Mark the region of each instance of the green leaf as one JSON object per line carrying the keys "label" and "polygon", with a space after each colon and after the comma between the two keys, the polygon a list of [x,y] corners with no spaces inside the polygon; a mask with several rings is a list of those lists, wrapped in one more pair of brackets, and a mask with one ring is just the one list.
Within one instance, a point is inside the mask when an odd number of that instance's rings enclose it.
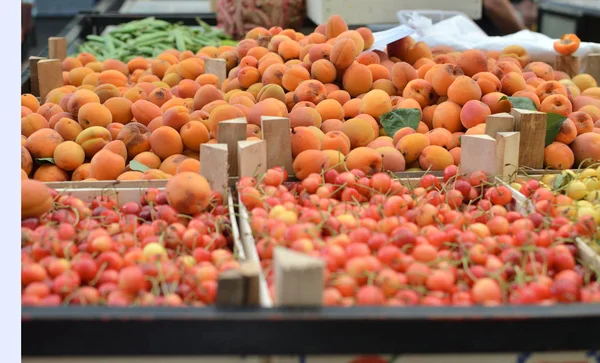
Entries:
{"label": "green leaf", "polygon": [[561,174],[560,174],[555,177],[554,182],[552,188],[554,190],[560,189],[562,186],[565,180],[565,175]]}
{"label": "green leaf", "polygon": [[150,169],[149,167],[135,160],[131,160],[129,164],[130,169],[133,171],[145,172],[145,171]]}
{"label": "green leaf", "polygon": [[533,111],[537,111],[537,108],[535,104],[531,99],[524,97],[510,97],[504,96],[500,98],[499,102],[505,100],[509,100],[507,101],[511,102],[513,108],[528,110]]}
{"label": "green leaf", "polygon": [[406,127],[410,127],[416,131],[419,125],[420,121],[420,116],[421,114],[419,110],[414,108],[403,108],[393,110],[385,114],[380,117],[380,122],[384,129],[387,134],[391,137],[400,129]]}
{"label": "green leaf", "polygon": [[567,117],[554,113],[547,113],[546,126],[546,134],[545,145],[547,146],[552,143],[560,131],[561,127],[563,123],[567,118]]}
{"label": "green leaf", "polygon": [[55,162],[53,158],[36,158],[35,160],[37,164],[41,165],[48,164],[55,164]]}

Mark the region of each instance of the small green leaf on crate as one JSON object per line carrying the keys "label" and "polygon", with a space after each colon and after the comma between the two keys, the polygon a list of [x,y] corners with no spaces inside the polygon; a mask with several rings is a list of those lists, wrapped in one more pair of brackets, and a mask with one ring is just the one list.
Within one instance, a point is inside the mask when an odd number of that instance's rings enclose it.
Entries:
{"label": "small green leaf on crate", "polygon": [[129,164],[130,169],[133,171],[145,172],[146,171],[150,169],[149,167],[135,160],[131,160],[131,161]]}
{"label": "small green leaf on crate", "polygon": [[512,97],[502,96],[498,102],[505,100],[507,100],[511,103],[513,108],[528,110],[533,111],[537,111],[537,108],[535,104],[531,99],[524,97]]}
{"label": "small green leaf on crate", "polygon": [[55,164],[55,162],[53,158],[36,158],[35,160],[37,164],[41,165],[50,164]]}
{"label": "small green leaf on crate", "polygon": [[552,143],[560,131],[561,127],[563,123],[567,118],[567,117],[554,113],[547,113],[546,126],[546,132],[545,147]]}
{"label": "small green leaf on crate", "polygon": [[380,117],[380,122],[384,129],[387,135],[391,137],[400,129],[406,127],[410,127],[416,131],[419,125],[420,121],[420,113],[418,109],[410,108],[405,108],[401,109],[396,109],[389,112],[385,114]]}

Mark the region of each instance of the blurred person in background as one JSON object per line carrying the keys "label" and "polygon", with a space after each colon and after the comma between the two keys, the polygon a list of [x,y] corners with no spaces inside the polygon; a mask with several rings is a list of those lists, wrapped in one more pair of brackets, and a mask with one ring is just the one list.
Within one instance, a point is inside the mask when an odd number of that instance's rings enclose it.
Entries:
{"label": "blurred person in background", "polygon": [[489,36],[500,36],[514,33],[521,30],[534,28],[537,21],[537,7],[534,0],[483,0],[482,18],[476,22]]}

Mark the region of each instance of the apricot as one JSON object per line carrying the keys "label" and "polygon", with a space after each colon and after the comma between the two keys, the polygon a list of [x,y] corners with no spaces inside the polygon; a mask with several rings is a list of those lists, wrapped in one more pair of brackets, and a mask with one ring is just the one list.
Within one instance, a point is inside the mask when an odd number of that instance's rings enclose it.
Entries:
{"label": "apricot", "polygon": [[320,59],[316,61],[311,65],[310,74],[313,79],[317,80],[323,83],[330,83],[336,81],[337,73],[335,65],[326,59]]}
{"label": "apricot", "polygon": [[487,72],[487,64],[488,58],[485,52],[480,50],[472,49],[463,52],[459,55],[456,62],[459,67],[463,70],[465,75],[471,77],[480,72]]}
{"label": "apricot", "polygon": [[350,119],[343,123],[340,131],[346,135],[350,141],[351,147],[353,149],[358,147],[362,147],[366,146],[375,139],[378,135],[378,133],[376,134],[371,123],[368,119],[355,117],[355,118]]}
{"label": "apricot", "polygon": [[460,131],[463,129],[463,124],[462,126],[461,119],[462,107],[459,105],[451,101],[446,101],[439,104],[434,110],[432,120],[432,124],[433,128],[444,128],[452,133]]}
{"label": "apricot", "polygon": [[592,119],[595,123],[599,120],[600,120],[600,108],[597,107],[592,105],[587,105],[580,108],[579,111],[587,113]]}
{"label": "apricot", "polygon": [[[351,39],[347,37],[337,39],[331,48],[329,58],[330,62],[334,65],[338,72],[342,72],[353,64],[356,56],[357,48],[356,43]],[[316,47],[313,47],[310,52],[314,51]]]}
{"label": "apricot", "polygon": [[416,131],[410,127],[403,127],[395,132],[393,136],[392,143],[397,146],[398,141],[407,135],[416,133]]}
{"label": "apricot", "polygon": [[348,154],[350,150],[351,146],[349,138],[341,131],[330,131],[325,134],[321,141],[321,150],[336,150],[340,152],[344,155]]}
{"label": "apricot", "polygon": [[306,68],[301,65],[293,65],[288,68],[283,75],[281,85],[288,91],[294,91],[302,82],[310,79],[310,73]]}
{"label": "apricot", "polygon": [[125,145],[129,157],[134,157],[143,152],[149,151],[151,147],[150,142],[150,132],[146,126],[138,122],[131,122],[123,127],[119,132],[116,139],[122,141]]}
{"label": "apricot", "polygon": [[534,72],[535,76],[540,78],[546,81],[550,81],[555,79],[555,73],[552,67],[546,63],[542,62],[530,62],[523,70]]}
{"label": "apricot", "polygon": [[28,137],[25,143],[25,147],[31,154],[34,159],[41,158],[52,158],[56,147],[64,141],[64,140],[59,133],[49,128],[45,128],[36,131]]}
{"label": "apricot", "polygon": [[212,84],[207,84],[200,87],[197,91],[193,98],[193,110],[199,110],[203,108],[203,107],[211,102],[219,100],[223,100],[223,93]]}
{"label": "apricot", "polygon": [[510,72],[505,74],[501,81],[501,86],[502,92],[508,95],[512,96],[516,92],[524,90],[526,87],[526,82],[522,75],[516,72]]}
{"label": "apricot", "polygon": [[53,156],[54,161],[55,165],[64,170],[69,171],[73,171],[84,163],[85,159],[85,153],[83,149],[80,145],[73,141],[65,141],[60,144],[55,148]]}
{"label": "apricot", "polygon": [[81,146],[85,152],[87,158],[90,158],[96,153],[103,148],[106,144],[112,140],[112,136],[109,131],[105,128],[98,126],[93,126],[84,130],[76,137],[75,142]]}
{"label": "apricot", "polygon": [[572,121],[576,129],[578,135],[589,132],[592,132],[594,127],[594,123],[592,120],[591,116],[586,113],[581,111],[577,111],[572,113],[568,115],[568,119]]}
{"label": "apricot", "polygon": [[237,107],[230,105],[220,105],[211,111],[209,117],[209,124],[212,135],[216,138],[218,134],[218,123],[224,121],[241,117],[245,117],[245,114]]}
{"label": "apricot", "polygon": [[595,87],[597,86],[593,87],[590,87],[580,92],[580,95],[591,97],[596,99],[600,99],[600,87]]}
{"label": "apricot", "polygon": [[122,73],[118,71],[114,70],[106,70],[101,72],[98,76],[98,85],[107,84],[112,84],[118,87],[124,87],[127,83],[127,77]]}
{"label": "apricot", "polygon": [[554,141],[549,145],[545,147],[544,152],[544,165],[552,169],[562,170],[571,168],[575,161],[575,157],[573,151],[568,146],[563,143]]}
{"label": "apricot", "polygon": [[478,100],[470,100],[465,104],[461,110],[460,115],[460,120],[463,126],[468,129],[482,123],[485,123],[487,116],[491,115],[491,111],[488,105]]}
{"label": "apricot", "polygon": [[453,82],[459,77],[464,75],[463,70],[459,67],[453,64],[446,64],[434,67],[427,73],[426,78],[432,85],[434,90],[438,95],[443,96],[447,96],[448,89]]}
{"label": "apricot", "polygon": [[549,96],[558,94],[567,97],[568,95],[566,90],[564,86],[560,83],[556,81],[547,81],[542,83],[536,87],[536,93],[541,103]]}
{"label": "apricot", "polygon": [[78,117],[78,114],[81,107],[88,103],[95,103],[100,104],[100,98],[92,91],[85,89],[79,89],[73,93],[69,100],[68,105],[68,110],[73,116]]}
{"label": "apricot", "polygon": [[392,137],[386,136],[378,136],[378,137],[367,145],[367,147],[375,149],[388,146],[391,147],[395,147]]}
{"label": "apricot", "polygon": [[345,161],[346,163],[346,169],[351,170],[357,169],[363,171],[365,174],[370,175],[381,171],[383,163],[383,158],[381,154],[375,150],[371,148],[365,147],[359,147],[350,151],[346,157]]}
{"label": "apricot", "polygon": [[361,27],[356,29],[356,31],[360,34],[363,39],[364,45],[364,49],[367,49],[372,48],[371,47],[374,42],[374,37],[372,32],[370,28],[365,27]]}
{"label": "apricot", "polygon": [[174,154],[164,159],[160,165],[159,170],[160,170],[167,174],[174,175],[176,174],[177,167],[185,160],[189,158],[188,157],[184,155],[180,154]]}
{"label": "apricot", "polygon": [[477,82],[470,78],[466,76],[458,76],[451,84],[448,89],[448,99],[462,106],[470,100],[478,100],[482,98],[482,93]]}
{"label": "apricot", "polygon": [[303,151],[311,149],[320,150],[321,148],[321,140],[319,137],[319,135],[314,132],[308,127],[299,126],[292,129],[291,134],[291,142],[292,156],[295,157]]}
{"label": "apricot", "polygon": [[[296,103],[304,101],[312,102],[315,105],[326,98],[327,94],[324,86],[321,82],[314,80],[307,80],[300,83],[294,91],[293,99]],[[353,93],[349,91],[350,95]]]}
{"label": "apricot", "polygon": [[396,149],[400,151],[405,160],[407,164],[417,161],[423,149],[431,145],[428,136],[420,133],[415,133],[406,135],[400,139],[396,145]]}
{"label": "apricot", "polygon": [[90,163],[85,163],[80,166],[74,170],[71,176],[71,181],[81,181],[89,178],[89,174],[91,165]]}
{"label": "apricot", "polygon": [[203,123],[199,121],[190,121],[183,126],[182,126],[180,130],[180,134],[182,141],[186,148],[198,152],[201,144],[208,142],[209,138],[209,131]]}
{"label": "apricot", "polygon": [[353,97],[355,97],[359,95],[367,92],[371,89],[373,81],[372,74],[368,67],[359,63],[355,62],[349,66],[344,73],[342,79],[343,88]]}
{"label": "apricot", "polygon": [[139,178],[142,180],[158,180],[156,179],[164,180],[169,179],[173,176],[162,171],[157,169],[148,169],[141,174],[143,175]]}
{"label": "apricot", "polygon": [[49,121],[51,117],[55,115],[63,112],[63,110],[59,105],[52,103],[47,102],[43,105],[40,106],[35,112],[41,115]]}
{"label": "apricot", "polygon": [[120,97],[121,95],[121,91],[120,93],[119,88],[111,84],[105,84],[95,87],[93,91],[97,94],[100,100],[100,103],[104,103],[109,99],[113,98],[114,97]]}
{"label": "apricot", "polygon": [[290,120],[290,124],[292,128],[300,126],[313,126],[320,127],[322,122],[322,117],[317,111],[317,110],[311,107],[300,107],[292,110],[289,115]]}
{"label": "apricot", "polygon": [[133,119],[132,107],[133,103],[129,99],[122,97],[114,97],[109,99],[104,102],[103,106],[107,108],[111,114],[112,118],[112,122],[123,124],[127,124],[129,122]]}
{"label": "apricot", "polygon": [[390,74],[391,80],[393,84],[397,89],[399,93],[402,93],[407,84],[418,77],[417,72],[411,65],[405,62],[399,62],[393,64]]}
{"label": "apricot", "polygon": [[567,116],[572,113],[573,109],[571,103],[566,96],[559,94],[555,94],[548,96],[541,102],[540,111],[548,113],[555,113],[559,114],[563,116]]}
{"label": "apricot", "polygon": [[321,131],[322,131],[326,134],[327,132],[334,131],[341,131],[342,125],[343,125],[343,121],[338,119],[328,119],[324,121],[323,121],[321,125]]}
{"label": "apricot", "polygon": [[117,136],[124,126],[124,124],[119,123],[115,123],[113,122],[106,127],[107,129],[110,133],[113,140],[116,140]]}
{"label": "apricot", "polygon": [[27,93],[28,94],[22,94],[21,97],[21,106],[27,107],[31,112],[33,112],[37,110],[40,106],[39,102],[35,96],[31,94]]}
{"label": "apricot", "polygon": [[571,119],[567,118],[562,124],[560,129],[554,141],[560,142],[568,145],[572,143],[575,139],[578,134],[578,131],[574,123]]}
{"label": "apricot", "polygon": [[533,101],[536,107],[536,109],[539,109],[541,105],[539,98],[534,91],[523,90],[517,92],[513,94],[513,97],[528,98]]}
{"label": "apricot", "polygon": [[472,78],[476,81],[479,86],[481,90],[483,95],[493,92],[499,92],[501,89],[501,83],[499,79],[492,73],[488,72],[482,72],[475,74]]}
{"label": "apricot", "polygon": [[49,123],[42,115],[35,113],[31,113],[21,119],[21,134],[26,137],[30,136],[35,132],[39,130],[44,129],[49,127]]}
{"label": "apricot", "polygon": [[96,103],[87,103],[80,108],[78,115],[78,121],[84,130],[85,129],[94,126],[106,127],[108,125],[112,122],[112,115],[109,109],[103,105]]}
{"label": "apricot", "polygon": [[46,164],[38,167],[33,176],[33,179],[43,182],[64,182],[70,180],[67,172],[59,167],[55,165],[50,164]]}
{"label": "apricot", "polygon": [[21,118],[22,118],[32,113],[32,112],[29,108],[22,106],[21,107]]}
{"label": "apricot", "polygon": [[508,100],[501,100],[501,98],[507,96],[502,93],[498,92],[492,92],[485,95],[481,98],[481,101],[488,105],[492,114],[510,112],[512,105]]}
{"label": "apricot", "polygon": [[329,168],[328,158],[326,154],[322,151],[317,149],[310,149],[300,152],[294,159],[293,164],[293,168],[294,176],[300,180],[303,180],[311,174],[314,173],[320,173],[324,169]]}
{"label": "apricot", "polygon": [[136,121],[145,125],[148,125],[150,121],[157,117],[162,116],[162,111],[160,107],[146,100],[142,100],[140,99],[132,104],[131,109],[133,115]]}
{"label": "apricot", "polygon": [[116,180],[119,175],[125,170],[125,160],[119,155],[107,149],[102,149],[93,156],[90,162],[90,172],[89,177],[99,180]]}
{"label": "apricot", "polygon": [[23,146],[21,146],[21,169],[25,171],[28,176],[32,171],[33,169],[33,159],[29,151]]}
{"label": "apricot", "polygon": [[169,126],[173,128],[178,131],[187,123],[189,122],[189,111],[186,107],[182,106],[173,106],[164,112],[162,118],[162,124],[165,126]]}
{"label": "apricot", "polygon": [[[333,99],[325,99],[315,106],[315,110],[320,116],[322,120],[333,119],[344,120],[345,114],[343,107],[337,100]],[[320,122],[319,125],[314,126],[320,126]]]}
{"label": "apricot", "polygon": [[449,150],[456,146],[454,143],[454,139],[452,133],[446,129],[442,128],[437,128],[427,132],[426,135],[429,140],[429,144],[442,147]]}
{"label": "apricot", "polygon": [[200,173],[200,163],[197,159],[187,158],[180,163],[179,164],[176,169],[175,174],[179,174],[183,172],[189,172]]}
{"label": "apricot", "polygon": [[581,73],[573,77],[572,80],[575,84],[582,92],[588,89],[593,87],[597,87],[598,85],[595,79],[590,75],[585,73]]}
{"label": "apricot", "polygon": [[44,214],[51,211],[54,207],[53,202],[53,198],[48,187],[41,182],[34,180],[21,180],[21,219],[32,218],[36,218],[40,217]]}
{"label": "apricot", "polygon": [[447,167],[454,164],[454,159],[452,155],[449,151],[442,147],[434,145],[430,145],[423,149],[419,158],[419,164],[423,170],[443,170]]}
{"label": "apricot", "polygon": [[400,152],[395,147],[385,146],[374,149],[382,156],[382,170],[390,172],[401,172],[405,170],[406,164],[404,158]]}
{"label": "apricot", "polygon": [[159,157],[155,154],[154,153],[149,151],[145,151],[136,155],[133,159],[134,160],[146,166],[151,169],[157,169],[160,167],[161,161]]}
{"label": "apricot", "polygon": [[128,158],[128,155],[127,150],[125,145],[122,141],[118,140],[114,140],[110,142],[102,149],[111,151],[116,154],[121,156],[126,162]]}
{"label": "apricot", "polygon": [[288,117],[288,112],[287,107],[284,103],[277,99],[272,98],[268,98],[259,102],[253,106],[250,110],[248,115],[247,120],[249,124],[261,125],[261,116],[265,116]]}
{"label": "apricot", "polygon": [[391,102],[389,95],[385,92],[380,90],[372,90],[367,93],[361,100],[359,108],[359,113],[365,113],[377,119],[384,114],[391,111],[392,107]]}

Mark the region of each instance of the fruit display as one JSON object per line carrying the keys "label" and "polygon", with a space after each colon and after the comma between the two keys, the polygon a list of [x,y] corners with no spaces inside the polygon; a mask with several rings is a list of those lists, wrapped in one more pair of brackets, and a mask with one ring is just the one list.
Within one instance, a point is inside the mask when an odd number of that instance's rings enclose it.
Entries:
{"label": "fruit display", "polygon": [[[292,152],[296,177],[301,179],[327,165],[345,169],[362,169],[365,173],[440,170],[460,163],[460,135],[484,134],[486,117],[491,114],[507,112],[513,107],[538,109],[548,113],[548,127],[544,157],[547,168],[567,169],[584,160],[600,160],[600,128],[596,127],[600,114],[600,88],[590,75],[581,74],[572,78],[544,63],[531,61],[526,49],[516,45],[497,51],[468,50],[461,53],[446,47],[431,47],[407,37],[388,45],[387,51],[369,50],[375,38],[367,27],[350,31],[342,18],[333,15],[326,24],[319,25],[312,34],[305,35],[290,29],[255,27],[237,45],[203,46],[197,51],[183,49],[188,43],[164,51],[150,59],[146,55],[125,59],[105,58],[114,55],[108,46],[107,55],[97,56],[87,51],[63,60],[62,65],[64,86],[52,90],[41,105],[33,95],[23,93],[21,100],[22,177],[43,181],[165,179],[183,171],[199,171],[199,145],[205,143],[216,143],[218,122],[240,117],[247,118],[247,139],[262,139],[261,116],[284,116],[290,119]],[[225,60],[227,77],[221,84],[217,75],[205,73],[205,59],[216,58]],[[144,28],[138,23],[117,31],[123,38]],[[148,42],[163,33],[171,30],[141,35]],[[147,24],[161,26],[162,22],[150,19]]]}
{"label": "fruit display", "polygon": [[137,191],[141,199],[118,205],[116,199],[100,194],[87,202],[67,193],[60,193],[35,180],[22,180],[21,266],[22,306],[93,305],[124,306],[202,306],[214,304],[217,291],[217,280],[219,273],[239,267],[235,251],[239,247],[233,239],[231,215],[221,195],[211,192],[205,179],[196,173],[183,173],[170,180],[164,190],[153,188]]}
{"label": "fruit display", "polygon": [[600,303],[600,284],[592,271],[578,262],[574,236],[585,234],[588,228],[597,229],[597,221],[588,218],[572,223],[566,216],[531,212],[516,202],[509,187],[478,171],[464,176],[455,165],[445,167],[442,178],[427,174],[413,183],[405,184],[385,173],[375,173],[369,178],[363,170],[355,168],[340,172],[332,168],[321,174],[311,172],[300,182],[286,182],[286,172],[281,168],[271,169],[257,179],[250,177],[240,178],[237,185],[240,200],[249,213],[249,222],[256,244],[256,249],[273,296],[273,251],[279,245],[325,261],[324,304],[335,306],[378,305],[403,306],[417,305],[432,306],[454,305],[458,306],[516,304]]}
{"label": "fruit display", "polygon": [[578,228],[574,229],[570,232],[588,242],[589,246],[596,252],[600,252],[600,231],[597,226],[600,221],[600,176],[597,164],[589,167],[577,170],[567,170],[557,174],[548,174],[537,177],[521,178],[513,183],[513,187],[517,189],[531,201],[531,208],[538,213],[550,216],[561,216],[572,220]]}
{"label": "fruit display", "polygon": [[235,45],[221,29],[212,27],[201,20],[196,18],[199,27],[191,27],[178,24],[172,24],[166,21],[149,17],[144,19],[122,24],[102,36],[94,35],[88,35],[86,41],[78,46],[78,51],[93,54],[98,60],[115,59],[126,62],[136,57],[156,57],[163,51],[170,49],[176,49],[180,51],[190,50],[196,52],[206,46]]}

